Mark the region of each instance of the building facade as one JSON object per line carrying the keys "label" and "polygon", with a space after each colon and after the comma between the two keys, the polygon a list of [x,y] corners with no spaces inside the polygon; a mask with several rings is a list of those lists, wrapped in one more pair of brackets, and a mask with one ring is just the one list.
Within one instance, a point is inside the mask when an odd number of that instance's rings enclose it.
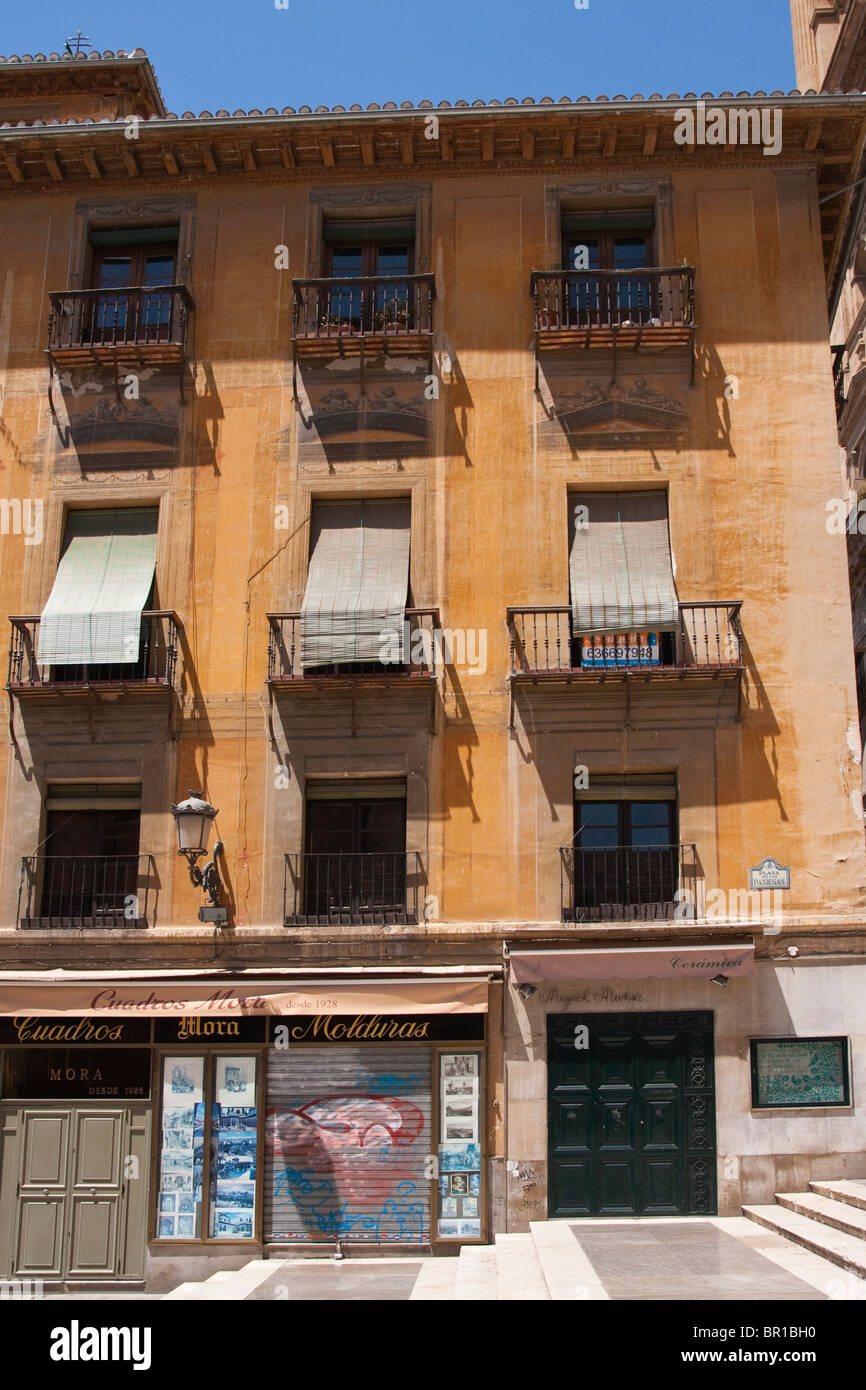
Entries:
{"label": "building facade", "polygon": [[[27,57],[0,63],[0,454],[5,482],[0,580],[9,647],[0,895],[1,1273],[69,1283],[118,1280],[159,1288],[267,1253],[361,1245],[445,1252],[549,1216],[731,1213],[813,1176],[864,1176],[864,881],[861,761],[844,537],[826,523],[840,473],[827,329],[827,285],[843,230],[835,193],[857,176],[866,98],[831,94],[478,103],[171,115],[141,52],[75,59]],[[190,789],[218,811],[205,858],[178,855],[177,827]]]}

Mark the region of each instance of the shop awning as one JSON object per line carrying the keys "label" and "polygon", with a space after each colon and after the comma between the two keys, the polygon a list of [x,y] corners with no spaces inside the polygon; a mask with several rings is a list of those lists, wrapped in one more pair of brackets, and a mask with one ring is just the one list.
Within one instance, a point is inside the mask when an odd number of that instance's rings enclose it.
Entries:
{"label": "shop awning", "polygon": [[575,636],[624,632],[667,631],[678,628],[679,610],[673,574],[668,527],[667,500],[664,492],[570,494],[572,508],[570,568],[571,598]]}
{"label": "shop awning", "polygon": [[574,980],[621,980],[646,978],[675,979],[711,978],[717,975],[733,976],[751,973],[754,963],[754,944],[737,942],[723,945],[670,947],[656,946],[610,949],[591,948],[544,951],[512,951],[510,955],[512,977],[516,984]]}
{"label": "shop awning", "polygon": [[39,627],[37,657],[39,665],[131,663],[139,660],[141,617],[153,582],[156,559],[158,508],[120,508],[110,510],[70,512],[67,521],[64,546],[52,590],[42,614]]}
{"label": "shop awning", "polygon": [[492,967],[479,971],[441,971],[404,977],[380,970],[372,974],[364,970],[305,972],[255,974],[216,972],[92,972],[58,971],[0,973],[0,1016],[74,1017],[252,1017],[265,1015],[450,1014],[487,1012],[488,980],[502,968]]}
{"label": "shop awning", "polygon": [[354,502],[317,503],[314,508],[309,569],[301,613],[301,658],[303,668],[336,663],[382,661],[382,654],[401,650],[409,581],[410,507],[409,499],[365,500]]}

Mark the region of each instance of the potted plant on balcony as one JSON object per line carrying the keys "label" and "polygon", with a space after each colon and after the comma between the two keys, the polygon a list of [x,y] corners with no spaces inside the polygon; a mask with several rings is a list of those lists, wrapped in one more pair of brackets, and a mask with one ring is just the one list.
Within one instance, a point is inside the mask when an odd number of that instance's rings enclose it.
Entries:
{"label": "potted plant on balcony", "polygon": [[344,319],[329,312],[325,312],[319,316],[317,327],[318,334],[328,336],[346,332],[351,332],[353,327],[351,320]]}
{"label": "potted plant on balcony", "polygon": [[555,329],[559,328],[560,324],[559,308],[554,304],[544,303],[539,308],[537,312],[537,330]]}
{"label": "potted plant on balcony", "polygon": [[386,301],[374,311],[372,323],[374,331],[407,330],[410,323],[410,311],[408,301],[402,298],[394,298]]}

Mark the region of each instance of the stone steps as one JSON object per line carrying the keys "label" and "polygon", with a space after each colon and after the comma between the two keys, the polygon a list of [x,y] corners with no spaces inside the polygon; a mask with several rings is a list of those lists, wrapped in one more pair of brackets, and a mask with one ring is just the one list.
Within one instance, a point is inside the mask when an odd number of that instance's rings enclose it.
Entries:
{"label": "stone steps", "polygon": [[459,1301],[496,1301],[498,1290],[496,1246],[462,1246],[457,1263],[458,1267],[455,1285],[454,1297]]}
{"label": "stone steps", "polygon": [[866,1210],[866,1181],[848,1180],[838,1180],[834,1181],[810,1181],[809,1186],[814,1193],[862,1210]]}
{"label": "stone steps", "polygon": [[496,1291],[493,1296],[499,1301],[549,1301],[550,1294],[539,1255],[532,1234],[502,1233],[495,1236],[496,1277]]}
{"label": "stone steps", "polygon": [[[777,1204],[743,1206],[743,1212],[749,1219],[861,1278],[866,1278],[866,1239],[858,1235],[853,1235],[828,1223],[826,1219],[820,1220],[781,1203],[777,1198]],[[779,1194],[795,1200],[805,1194]]]}
{"label": "stone steps", "polygon": [[776,1199],[780,1206],[851,1236],[866,1241],[866,1211],[813,1192],[807,1193],[777,1194]]}
{"label": "stone steps", "polygon": [[184,1282],[163,1297],[170,1301],[234,1301],[246,1299],[250,1293],[274,1273],[278,1267],[278,1262],[265,1260],[253,1260],[236,1270],[219,1270],[202,1282]]}

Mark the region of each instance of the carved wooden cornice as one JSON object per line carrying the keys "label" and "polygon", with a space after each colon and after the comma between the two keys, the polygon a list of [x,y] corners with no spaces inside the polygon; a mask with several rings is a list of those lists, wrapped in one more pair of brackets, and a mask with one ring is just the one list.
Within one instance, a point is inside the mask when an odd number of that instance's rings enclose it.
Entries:
{"label": "carved wooden cornice", "polygon": [[[193,184],[253,180],[282,185],[381,179],[384,173],[392,182],[430,178],[440,171],[450,178],[498,172],[564,179],[632,174],[667,178],[677,170],[816,169],[820,199],[839,192],[855,179],[866,148],[866,94],[789,96],[776,94],[703,99],[708,107],[782,109],[783,147],[778,157],[765,155],[762,145],[678,145],[676,111],[695,106],[695,96],[495,105],[356,111],[151,118],[137,125],[132,139],[128,120],[51,123],[0,127],[0,196],[39,196],[122,187],[158,193]],[[821,205],[822,233],[828,276],[839,261],[841,230],[853,195],[846,193]]]}

